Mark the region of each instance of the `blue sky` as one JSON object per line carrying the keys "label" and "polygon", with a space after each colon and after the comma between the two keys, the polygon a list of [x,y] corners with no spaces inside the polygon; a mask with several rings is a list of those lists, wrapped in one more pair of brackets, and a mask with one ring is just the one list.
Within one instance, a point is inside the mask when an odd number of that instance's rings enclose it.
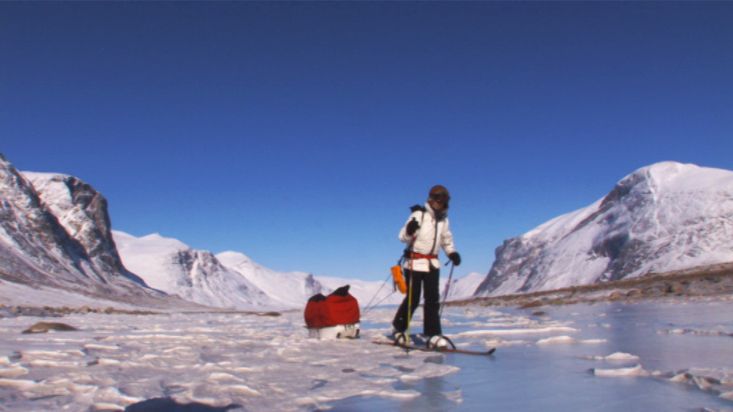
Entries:
{"label": "blue sky", "polygon": [[412,204],[423,203],[432,184],[441,183],[452,191],[451,220],[456,242],[465,262],[455,273],[488,272],[498,245],[556,216],[586,206],[606,194],[620,178],[640,167],[668,159],[733,170],[733,2],[326,2],[304,3],[204,2],[171,3],[121,2],[0,3],[0,151],[21,170],[60,172],[79,176],[107,196],[114,228],[140,236],[154,232],[179,239],[196,248],[215,251],[237,250],[272,268],[381,281],[403,249],[396,236]]}

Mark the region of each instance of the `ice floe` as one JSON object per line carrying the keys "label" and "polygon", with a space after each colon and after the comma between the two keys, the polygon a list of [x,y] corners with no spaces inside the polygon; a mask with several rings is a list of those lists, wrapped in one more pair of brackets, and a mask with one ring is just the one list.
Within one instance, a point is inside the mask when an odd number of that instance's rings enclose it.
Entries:
{"label": "ice floe", "polygon": [[696,387],[702,391],[711,393],[717,395],[722,399],[733,400],[733,375],[733,371],[725,369],[705,368],[691,368],[689,369],[675,372],[667,375],[673,375],[667,379],[675,383],[685,384]]}
{"label": "ice floe", "polygon": [[561,336],[557,336],[541,339],[536,342],[539,345],[544,345],[565,344],[569,344],[576,343],[576,340],[572,337],[565,335]]}
{"label": "ice floe", "polygon": [[0,378],[14,378],[28,374],[28,369],[22,366],[16,365],[11,365],[8,367],[0,367]]}
{"label": "ice floe", "polygon": [[661,334],[678,335],[710,336],[717,337],[733,337],[733,332],[726,330],[715,329],[713,330],[708,330],[688,328],[675,328],[671,329],[662,329],[657,332]]}
{"label": "ice floe", "polygon": [[22,391],[28,391],[38,386],[37,382],[33,380],[21,379],[8,379],[0,378],[0,387],[7,387],[15,389]]}
{"label": "ice floe", "polygon": [[631,377],[648,376],[651,374],[643,368],[641,364],[638,364],[632,367],[620,368],[596,368],[592,369],[594,375],[601,377]]}
{"label": "ice floe", "polygon": [[616,352],[606,356],[591,356],[585,357],[585,359],[603,361],[621,361],[619,362],[628,361],[639,361],[639,356],[631,354],[622,352]]}
{"label": "ice floe", "polygon": [[584,344],[600,344],[607,343],[607,339],[586,339],[579,341]]}

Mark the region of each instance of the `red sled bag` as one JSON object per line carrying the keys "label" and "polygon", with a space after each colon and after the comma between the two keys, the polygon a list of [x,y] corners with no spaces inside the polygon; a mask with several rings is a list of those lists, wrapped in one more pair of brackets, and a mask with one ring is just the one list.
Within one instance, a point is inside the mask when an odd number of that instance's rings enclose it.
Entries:
{"label": "red sled bag", "polygon": [[350,285],[346,285],[339,288],[326,297],[320,293],[311,297],[306,306],[304,314],[306,324],[308,328],[319,328],[330,327],[338,325],[353,324],[358,323],[360,319],[360,314],[358,302],[349,292]]}

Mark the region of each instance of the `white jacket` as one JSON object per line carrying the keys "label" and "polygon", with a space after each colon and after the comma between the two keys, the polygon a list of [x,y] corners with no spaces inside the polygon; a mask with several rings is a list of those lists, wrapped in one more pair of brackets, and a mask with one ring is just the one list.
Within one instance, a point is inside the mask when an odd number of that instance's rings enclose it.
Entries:
{"label": "white jacket", "polygon": [[[441,247],[447,255],[457,251],[453,242],[453,236],[450,230],[447,216],[438,221],[432,208],[426,203],[424,208],[417,206],[412,208],[413,211],[400,231],[399,236],[400,241],[409,245],[413,242],[412,251],[420,254],[437,256]],[[411,259],[407,258],[402,267],[416,271],[427,272],[432,268],[440,268],[440,263],[438,259]],[[413,218],[419,223],[420,227],[413,236],[408,236],[406,232],[406,226]]]}

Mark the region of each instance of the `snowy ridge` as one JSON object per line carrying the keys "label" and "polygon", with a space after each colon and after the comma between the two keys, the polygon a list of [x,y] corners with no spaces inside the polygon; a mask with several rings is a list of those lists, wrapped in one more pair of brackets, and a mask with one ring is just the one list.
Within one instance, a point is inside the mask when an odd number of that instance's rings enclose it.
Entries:
{"label": "snowy ridge", "polygon": [[[228,251],[216,255],[223,264],[235,270],[259,287],[269,296],[277,301],[292,304],[300,302],[303,306],[308,298],[317,293],[327,294],[344,285],[350,285],[350,293],[364,306],[370,303],[383,305],[400,303],[405,296],[393,291],[392,282],[372,281],[326,276],[316,276],[302,272],[278,272],[265,268],[250,260],[247,256],[237,252]],[[473,273],[465,277],[458,279],[453,279],[447,300],[463,299],[471,296],[482,279],[484,275]],[[441,297],[448,277],[444,273],[441,277]]]}
{"label": "snowy ridge", "polygon": [[286,307],[303,307],[308,299],[313,295],[319,293],[329,294],[333,289],[326,288],[311,274],[303,272],[278,272],[262,266],[253,261],[247,256],[238,252],[228,251],[215,255],[223,264],[254,285],[261,290],[276,304]]}
{"label": "snowy ridge", "polygon": [[150,286],[172,295],[177,295],[186,300],[207,306],[229,308],[247,309],[276,306],[272,300],[256,286],[231,269],[227,268],[210,252],[192,249],[180,241],[154,234],[139,238],[117,231],[112,232],[125,266],[141,276]]}
{"label": "snowy ridge", "polygon": [[[154,234],[138,238],[120,231],[112,232],[106,198],[90,185],[73,176],[57,173],[19,172],[5,159],[0,156],[0,187],[3,197],[0,212],[0,278],[15,284],[0,283],[0,291],[9,299],[4,303],[29,305],[32,301],[47,302],[48,291],[41,292],[40,286],[64,289],[58,304],[73,305],[75,301],[88,303],[87,299],[81,296],[76,301],[72,294],[92,295],[96,298],[157,307],[175,301],[165,298],[166,294],[177,296],[188,302],[217,308],[260,309],[303,308],[309,298],[318,293],[327,294],[347,283],[362,306],[377,304],[399,304],[404,296],[394,291],[390,281],[368,281],[314,275],[304,272],[278,272],[261,266],[242,253],[230,251],[215,255],[209,251],[195,250],[178,240]],[[448,300],[469,297],[480,279],[474,273],[466,278],[453,280]],[[13,293],[21,284],[30,286],[22,300]],[[441,279],[441,297],[448,277],[445,272]]]}
{"label": "snowy ridge", "polygon": [[[475,272],[473,272],[460,278],[452,280],[451,285],[448,291],[448,301],[465,299],[473,296],[478,287],[485,278],[486,275]],[[447,283],[447,278],[445,274],[441,274],[441,299],[445,288],[445,283]]]}
{"label": "snowy ridge", "polygon": [[[225,295],[232,289],[231,284],[243,283],[256,295],[255,299],[251,296],[243,296],[239,303],[231,298],[221,300],[239,308],[269,307],[274,308],[293,308],[302,309],[310,297],[318,293],[327,295],[337,288],[346,284],[350,285],[350,293],[357,298],[362,307],[369,303],[394,304],[401,302],[403,295],[393,292],[391,282],[370,281],[313,275],[305,272],[279,272],[265,267],[255,262],[243,253],[231,251],[223,252],[216,255],[203,251],[193,251],[186,245],[178,240],[154,234],[138,238],[122,232],[114,231],[114,236],[125,265],[140,275],[152,287],[197,303],[220,307],[227,307],[216,301],[216,296]],[[193,277],[185,267],[181,265],[178,257],[182,254],[193,255],[195,261],[205,255],[210,267],[216,267],[217,276],[229,281],[215,285],[192,282]],[[200,262],[190,266],[201,268]]]}
{"label": "snowy ridge", "polygon": [[[326,295],[344,285],[350,285],[350,292],[363,307],[369,304],[399,304],[404,296],[393,291],[391,282],[371,281],[314,275],[304,272],[280,272],[264,267],[241,252],[227,251],[214,255],[209,252],[193,250],[181,241],[153,234],[138,238],[120,231],[112,231],[125,265],[138,274],[152,287],[197,303],[219,307],[252,308],[291,308],[302,309],[310,297],[318,293]],[[453,279],[448,300],[470,297],[483,277],[478,274],[473,274],[461,279]],[[444,274],[441,278],[441,297],[448,278]]]}
{"label": "snowy ridge", "polygon": [[106,282],[109,273],[120,273],[138,283],[143,283],[141,279],[128,271],[123,266],[111,235],[111,226],[106,199],[89,185],[74,177],[61,174],[23,172],[24,176],[29,179],[43,203],[56,218],[69,235],[83,247],[89,259],[102,279]]}
{"label": "snowy ridge", "polygon": [[[6,281],[30,286],[32,291],[42,286],[55,288],[104,299],[151,304],[155,302],[161,303],[163,295],[146,287],[142,281],[122,266],[109,236],[109,224],[105,199],[90,187],[77,179],[66,187],[67,201],[54,201],[55,210],[46,203],[46,185],[37,190],[30,179],[18,172],[4,157],[0,156],[0,190],[2,197],[0,204],[0,277]],[[66,212],[73,209],[84,215],[75,230],[70,230],[74,225]],[[63,197],[60,191],[53,194],[58,197]],[[64,176],[60,180],[71,183]]]}
{"label": "snowy ridge", "polygon": [[585,208],[556,218],[519,237],[508,240],[497,249],[496,260],[489,274],[479,287],[476,294],[482,296],[546,290],[639,276],[652,272],[658,273],[733,261],[733,172],[672,162],[662,162],[638,170],[622,179],[608,195]]}

